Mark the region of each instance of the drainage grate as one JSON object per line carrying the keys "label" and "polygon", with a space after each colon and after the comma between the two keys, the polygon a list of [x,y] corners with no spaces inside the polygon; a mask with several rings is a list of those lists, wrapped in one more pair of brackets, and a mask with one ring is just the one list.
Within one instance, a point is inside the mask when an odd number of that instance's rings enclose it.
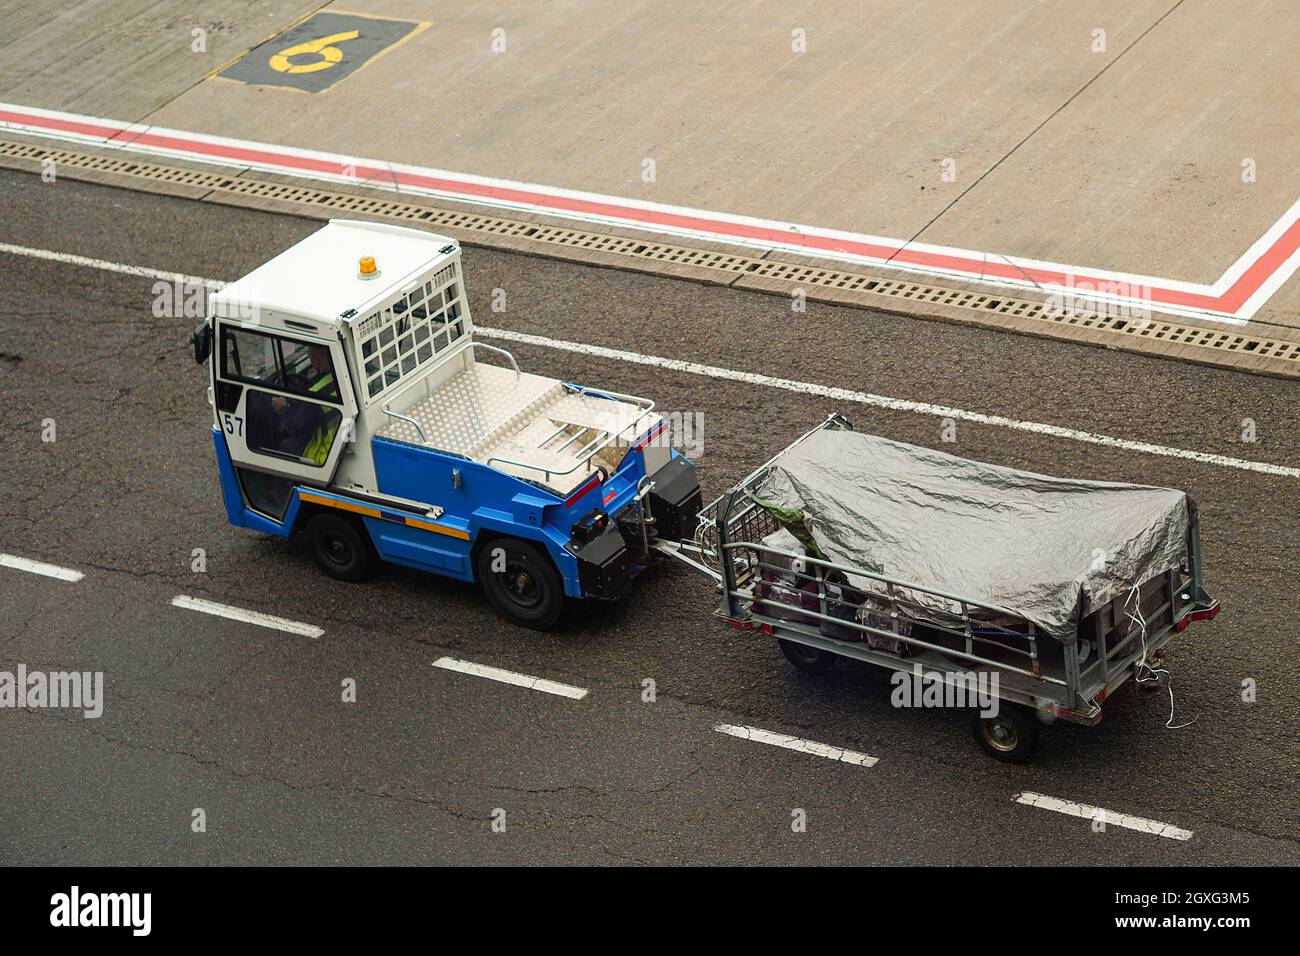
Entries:
{"label": "drainage grate", "polygon": [[523,239],[552,246],[560,256],[567,249],[607,254],[635,262],[706,269],[740,278],[751,277],[796,288],[806,287],[867,294],[1032,320],[1061,329],[1091,330],[1152,343],[1195,347],[1221,355],[1232,354],[1295,364],[1293,374],[1300,374],[1300,343],[1157,320],[1053,309],[1047,303],[795,264],[752,256],[736,255],[428,206],[424,204],[334,192],[308,187],[47,147],[37,144],[0,140],[0,156],[38,161],[52,160],[58,165],[175,184],[349,214],[359,214],[423,224],[467,234],[490,246],[492,237]]}

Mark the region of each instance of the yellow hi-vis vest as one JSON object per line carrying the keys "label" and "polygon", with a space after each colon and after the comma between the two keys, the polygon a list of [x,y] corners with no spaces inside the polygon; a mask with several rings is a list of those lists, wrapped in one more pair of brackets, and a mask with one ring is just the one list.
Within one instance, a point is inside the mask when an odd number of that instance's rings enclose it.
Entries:
{"label": "yellow hi-vis vest", "polygon": [[[325,418],[303,451],[303,457],[307,458],[319,466],[326,462],[337,432],[339,418],[332,409],[323,409]],[[333,384],[333,374],[327,373],[309,387],[309,392],[316,393]],[[332,424],[329,417],[332,412],[336,416]]]}

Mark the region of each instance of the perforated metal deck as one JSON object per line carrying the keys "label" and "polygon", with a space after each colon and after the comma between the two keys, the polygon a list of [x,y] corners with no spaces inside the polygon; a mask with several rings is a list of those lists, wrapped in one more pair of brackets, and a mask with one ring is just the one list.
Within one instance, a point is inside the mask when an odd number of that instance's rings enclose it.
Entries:
{"label": "perforated metal deck", "polygon": [[544,406],[563,397],[563,387],[558,380],[475,362],[466,370],[447,381],[432,394],[406,409],[393,408],[419,424],[423,439],[415,427],[404,421],[394,421],[378,432],[381,436],[477,458],[482,445],[499,440],[513,422],[518,428],[533,420]]}
{"label": "perforated metal deck", "polygon": [[423,399],[406,409],[394,409],[420,426],[397,419],[379,431],[380,436],[460,454],[520,477],[540,482],[565,495],[585,481],[599,466],[592,458],[593,450],[611,438],[624,447],[662,419],[633,404],[571,393],[557,380],[476,362]]}

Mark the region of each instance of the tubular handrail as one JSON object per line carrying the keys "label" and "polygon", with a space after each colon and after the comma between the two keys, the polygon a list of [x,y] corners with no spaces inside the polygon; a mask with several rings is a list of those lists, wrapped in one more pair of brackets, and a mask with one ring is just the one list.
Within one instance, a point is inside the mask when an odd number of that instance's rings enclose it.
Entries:
{"label": "tubular handrail", "polygon": [[[382,410],[386,410],[395,401],[407,391],[416,386],[423,385],[427,388],[431,372],[446,365],[454,359],[464,354],[466,350],[473,348],[476,343],[471,340],[467,341],[453,341],[449,343],[448,350],[442,354],[433,362],[417,375],[411,377],[386,397]],[[440,333],[434,333],[435,337]]]}
{"label": "tubular handrail", "polygon": [[469,347],[471,350],[478,349],[482,349],[499,354],[504,355],[509,361],[516,375],[522,375],[521,370],[513,354],[506,349],[471,340]]}
{"label": "tubular handrail", "polygon": [[[965,641],[966,648],[963,654],[973,655],[977,645],[985,645],[1026,658],[1033,664],[1032,676],[1039,676],[1039,656],[1037,650],[1037,634],[1014,631],[992,622],[982,622],[986,630],[977,634],[972,627],[971,602],[951,599],[962,610],[943,612],[960,621],[960,626],[951,626],[926,616],[926,612],[935,613],[920,602],[895,593],[893,586],[887,585],[885,594],[868,591],[864,592],[879,605],[886,605],[891,618],[914,619],[936,630]],[[824,575],[814,576],[760,560],[750,565],[751,572],[754,568],[771,570],[785,576],[802,579],[817,585],[817,597],[824,605],[831,600],[827,592],[827,580]],[[810,613],[805,608],[751,594],[749,599],[753,602],[793,608],[803,615]],[[1025,648],[1007,643],[1008,639],[1024,642]],[[896,630],[890,634],[905,640],[910,639]],[[848,626],[860,629],[860,625],[843,621]],[[750,590],[754,591],[757,585],[752,585]]]}
{"label": "tubular handrail", "polygon": [[414,418],[391,411],[385,404],[381,409],[385,415],[411,425],[416,431],[422,443],[428,444],[428,439],[419,423]]}
{"label": "tubular handrail", "polygon": [[588,467],[595,456],[615,442],[631,429],[635,428],[655,410],[655,401],[645,398],[565,383],[564,387],[568,390],[595,397],[603,397],[634,404],[643,409],[632,422],[615,432],[609,433],[602,439],[592,441],[581,450],[579,458],[571,468],[561,471],[530,463],[493,455],[487,460],[486,465],[503,464],[542,473],[548,482],[554,477],[565,477],[583,467]]}
{"label": "tubular handrail", "polygon": [[[427,385],[429,376],[425,374],[411,380],[390,395],[381,407],[381,411],[388,416],[411,425],[416,431],[422,443],[428,444],[428,439],[419,423],[408,416],[392,411],[391,406],[397,398],[416,385]],[[521,369],[512,353],[505,349],[471,340],[467,343],[446,354],[436,365],[440,366],[469,350],[480,348],[503,355],[508,359],[516,375],[522,375]],[[431,371],[435,366],[430,366]]]}

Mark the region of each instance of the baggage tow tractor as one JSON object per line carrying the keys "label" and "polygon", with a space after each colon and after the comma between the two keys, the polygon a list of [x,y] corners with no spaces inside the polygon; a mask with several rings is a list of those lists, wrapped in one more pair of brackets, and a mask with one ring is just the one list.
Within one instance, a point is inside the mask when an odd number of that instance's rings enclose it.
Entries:
{"label": "baggage tow tractor", "polygon": [[656,541],[689,536],[702,500],[693,464],[668,444],[667,425],[651,400],[523,372],[509,351],[475,341],[457,242],[428,232],[369,222],[335,220],[211,297],[207,318],[193,334],[195,360],[209,365],[213,444],[229,523],[284,538],[301,535],[324,573],[345,581],[362,581],[380,560],[479,584],[498,612],[516,624],[541,629],[554,624],[566,599],[613,600],[624,594],[633,575],[654,562]]}

